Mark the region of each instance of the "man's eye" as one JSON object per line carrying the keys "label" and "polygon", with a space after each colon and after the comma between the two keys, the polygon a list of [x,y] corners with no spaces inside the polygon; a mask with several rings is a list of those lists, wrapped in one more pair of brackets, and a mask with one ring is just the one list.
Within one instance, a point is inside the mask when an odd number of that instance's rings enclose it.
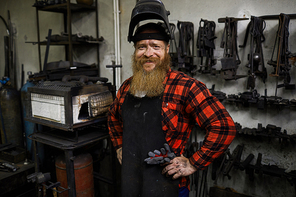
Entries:
{"label": "man's eye", "polygon": [[141,50],[145,49],[145,47],[143,46],[139,46],[138,49]]}
{"label": "man's eye", "polygon": [[161,47],[157,45],[154,46],[155,49],[159,49]]}

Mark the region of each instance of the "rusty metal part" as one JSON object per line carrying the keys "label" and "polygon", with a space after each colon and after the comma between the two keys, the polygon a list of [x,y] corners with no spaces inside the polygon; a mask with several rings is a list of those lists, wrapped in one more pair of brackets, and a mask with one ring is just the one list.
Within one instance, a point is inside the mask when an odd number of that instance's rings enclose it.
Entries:
{"label": "rusty metal part", "polygon": [[[290,73],[291,65],[289,60],[292,56],[292,55],[288,48],[289,46],[289,30],[290,16],[285,14],[281,13],[278,18],[279,22],[278,29],[275,41],[275,43],[272,55],[271,60],[268,61],[268,64],[274,67],[274,71],[270,74],[270,76],[279,78],[280,77],[284,79],[283,84],[277,84],[276,83],[276,87],[275,96],[277,96],[277,88],[285,87],[285,89],[295,89],[295,84],[290,84],[291,78]],[[275,50],[277,50],[276,59],[277,60],[273,60],[273,58]],[[278,79],[277,82],[278,83]]]}

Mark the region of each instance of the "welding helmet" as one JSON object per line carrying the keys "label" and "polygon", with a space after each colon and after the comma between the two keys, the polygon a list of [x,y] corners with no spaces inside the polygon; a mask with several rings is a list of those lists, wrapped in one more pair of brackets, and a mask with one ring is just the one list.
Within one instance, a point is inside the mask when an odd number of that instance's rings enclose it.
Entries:
{"label": "welding helmet", "polygon": [[128,40],[129,42],[133,41],[133,34],[135,26],[141,21],[155,19],[162,20],[166,29],[166,31],[170,39],[173,39],[173,35],[171,32],[170,24],[169,23],[168,16],[170,12],[166,10],[164,4],[159,0],[139,0],[136,4],[132,12],[131,16],[131,20],[129,25]]}

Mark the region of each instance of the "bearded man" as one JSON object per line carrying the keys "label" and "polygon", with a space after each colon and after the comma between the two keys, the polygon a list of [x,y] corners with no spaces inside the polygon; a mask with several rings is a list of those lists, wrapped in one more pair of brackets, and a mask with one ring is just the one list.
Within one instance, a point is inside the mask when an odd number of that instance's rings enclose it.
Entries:
{"label": "bearded man", "polygon": [[[122,166],[122,196],[127,197],[141,196],[146,197],[189,197],[189,176],[198,170],[202,170],[225,151],[236,135],[236,130],[234,122],[224,107],[209,91],[203,83],[180,72],[171,70],[170,66],[169,45],[169,39],[165,30],[162,26],[154,23],[149,23],[138,27],[132,39],[135,49],[132,59],[133,76],[125,81],[120,88],[114,101],[109,110],[108,121],[109,133],[117,153],[117,157]],[[192,130],[196,123],[207,131],[202,147],[189,158],[183,156],[185,146]],[[162,148],[167,143],[176,157],[163,165],[149,165],[144,161],[149,151]]]}

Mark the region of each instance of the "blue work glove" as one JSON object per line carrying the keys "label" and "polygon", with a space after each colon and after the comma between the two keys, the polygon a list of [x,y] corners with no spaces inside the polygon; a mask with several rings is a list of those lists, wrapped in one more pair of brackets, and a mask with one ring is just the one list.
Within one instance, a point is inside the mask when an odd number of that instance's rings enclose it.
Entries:
{"label": "blue work glove", "polygon": [[150,156],[144,160],[147,164],[160,164],[164,163],[169,162],[174,158],[177,156],[172,152],[171,151],[169,146],[166,142],[164,145],[164,148],[159,149],[161,150],[156,150],[148,152],[148,156]]}

